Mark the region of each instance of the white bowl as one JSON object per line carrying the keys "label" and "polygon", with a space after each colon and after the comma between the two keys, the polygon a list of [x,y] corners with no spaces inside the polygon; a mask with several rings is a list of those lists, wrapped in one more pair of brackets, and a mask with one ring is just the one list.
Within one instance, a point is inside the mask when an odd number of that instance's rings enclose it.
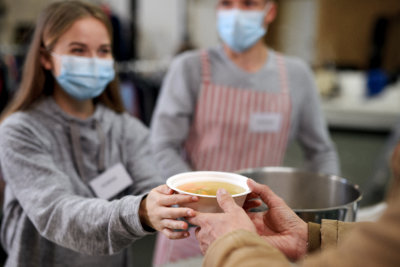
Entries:
{"label": "white bowl", "polygon": [[199,200],[196,202],[186,204],[181,206],[189,207],[197,211],[211,213],[222,212],[217,201],[216,196],[204,195],[186,192],[179,189],[177,187],[184,184],[192,182],[209,181],[225,182],[240,186],[245,189],[245,192],[238,194],[232,196],[237,204],[242,207],[247,195],[251,192],[247,184],[247,177],[238,174],[226,172],[204,171],[195,171],[193,172],[187,172],[178,174],[171,177],[167,179],[166,183],[168,187],[179,193],[184,194],[198,196]]}

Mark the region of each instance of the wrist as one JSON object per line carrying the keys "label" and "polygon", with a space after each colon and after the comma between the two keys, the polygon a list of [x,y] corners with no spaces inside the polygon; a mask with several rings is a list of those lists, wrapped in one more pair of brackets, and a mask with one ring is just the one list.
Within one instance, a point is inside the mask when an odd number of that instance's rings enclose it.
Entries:
{"label": "wrist", "polygon": [[308,224],[304,222],[303,221],[301,228],[301,237],[300,235],[301,241],[301,250],[299,254],[299,258],[303,257],[307,252],[308,251],[308,247],[309,243]]}
{"label": "wrist", "polygon": [[153,228],[152,224],[151,223],[148,215],[147,204],[147,196],[144,196],[140,204],[139,209],[139,218],[143,228],[145,229],[147,227]]}
{"label": "wrist", "polygon": [[297,249],[296,249],[293,256],[295,256],[291,259],[296,260],[297,260],[303,257],[307,254],[308,246],[308,225],[303,220],[301,224],[297,229],[297,232],[296,237],[297,235],[296,246]]}

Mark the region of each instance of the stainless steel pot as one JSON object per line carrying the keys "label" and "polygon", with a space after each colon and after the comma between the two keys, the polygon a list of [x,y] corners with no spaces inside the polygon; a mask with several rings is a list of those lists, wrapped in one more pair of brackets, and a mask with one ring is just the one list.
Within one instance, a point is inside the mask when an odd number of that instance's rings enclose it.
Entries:
{"label": "stainless steel pot", "polygon": [[361,199],[362,195],[357,185],[352,184],[347,180],[337,176],[301,171],[296,169],[284,167],[266,167],[262,168],[248,169],[237,171],[237,173],[253,179],[259,183],[268,185],[275,193],[285,200],[288,205],[306,222],[315,222],[320,223],[322,219],[332,219],[344,221],[355,221],[358,207],[358,203]]}

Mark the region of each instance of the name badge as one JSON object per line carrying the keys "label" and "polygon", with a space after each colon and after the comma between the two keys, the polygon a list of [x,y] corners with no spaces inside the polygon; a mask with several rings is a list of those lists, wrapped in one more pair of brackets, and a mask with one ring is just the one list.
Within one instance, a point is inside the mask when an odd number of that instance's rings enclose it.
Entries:
{"label": "name badge", "polygon": [[129,186],[133,184],[133,182],[130,176],[122,164],[118,163],[104,172],[100,175],[89,182],[90,186],[96,195],[97,197],[108,200],[119,193],[125,189]]}
{"label": "name badge", "polygon": [[261,133],[266,132],[275,133],[280,131],[282,122],[282,115],[279,113],[253,113],[250,117],[249,128],[250,132]]}

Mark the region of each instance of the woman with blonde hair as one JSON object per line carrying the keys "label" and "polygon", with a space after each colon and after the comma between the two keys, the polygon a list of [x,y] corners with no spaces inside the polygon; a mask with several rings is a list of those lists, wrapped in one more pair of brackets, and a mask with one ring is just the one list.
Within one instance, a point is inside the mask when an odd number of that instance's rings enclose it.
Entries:
{"label": "woman with blonde hair", "polygon": [[1,232],[1,242],[8,255],[5,266],[127,266],[132,264],[132,260],[126,248],[135,240],[158,230],[170,238],[177,239],[188,235],[187,231],[173,231],[187,229],[187,223],[175,219],[193,215],[193,210],[186,208],[172,208],[172,204],[181,204],[198,200],[188,196],[174,195],[159,177],[154,168],[154,162],[147,144],[148,130],[136,119],[125,113],[119,94],[111,51],[112,31],[107,17],[97,6],[77,1],[63,1],[49,5],[39,16],[32,42],[27,55],[20,87],[16,96],[1,117],[0,134],[0,163],[2,175],[6,183]]}

